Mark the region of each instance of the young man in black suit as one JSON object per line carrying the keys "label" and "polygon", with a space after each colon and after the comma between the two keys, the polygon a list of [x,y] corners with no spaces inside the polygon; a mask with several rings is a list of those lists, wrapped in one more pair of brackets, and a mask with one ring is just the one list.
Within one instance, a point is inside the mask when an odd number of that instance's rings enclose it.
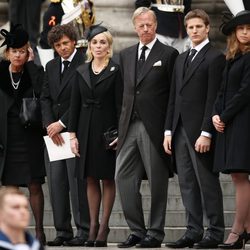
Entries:
{"label": "young man in black suit", "polygon": [[[213,166],[213,130],[211,118],[214,101],[220,84],[225,61],[224,55],[219,51],[212,47],[208,39],[209,29],[209,16],[202,10],[196,9],[188,13],[185,17],[185,24],[189,37],[192,42],[191,50],[179,55],[175,63],[168,107],[166,117],[164,147],[166,153],[173,156],[178,176],[183,203],[186,210],[187,225],[187,229],[183,237],[175,242],[166,243],[166,246],[174,248],[192,247],[199,248],[217,248],[218,244],[223,241],[224,229],[222,194],[218,176],[212,172]],[[205,211],[208,221],[208,227],[204,235],[203,218],[203,211]]]}
{"label": "young man in black suit", "polygon": [[[164,125],[166,109],[166,104],[168,99],[173,66],[178,53],[176,50],[159,42],[156,37],[157,20],[154,12],[145,7],[141,7],[134,12],[133,19],[134,27],[141,42],[122,51],[120,57],[120,63],[124,85],[123,102],[119,125],[117,157],[117,167],[116,180],[120,194],[122,207],[127,222],[132,232],[128,239],[117,246],[123,248],[131,247],[137,244],[137,247],[143,248],[152,247],[159,247],[164,237],[164,229],[166,208],[168,181],[168,177],[172,175],[170,168],[170,157],[165,154],[162,144],[164,137]],[[144,221],[141,196],[139,191],[141,182],[145,172],[148,179],[151,192],[151,198],[150,219],[147,229]]]}
{"label": "young man in black suit", "polygon": [[[59,132],[67,132],[68,120],[68,115],[71,93],[71,87],[70,80],[74,74],[77,67],[84,62],[84,53],[75,49],[76,39],[76,34],[74,28],[70,25],[59,25],[53,27],[48,34],[48,40],[51,47],[55,49],[59,56],[47,63],[46,68],[44,83],[41,99],[43,122],[49,136],[57,146],[65,143]],[[86,183],[80,180],[75,177],[75,159],[71,159],[49,162],[47,154],[45,154],[47,159],[46,162],[47,174],[55,227],[57,232],[56,238],[52,241],[47,242],[49,246],[59,246],[63,245],[72,246],[83,246],[88,237],[89,220],[87,199],[86,192]],[[76,236],[74,239],[71,223],[70,200],[71,200],[73,215],[77,230]]]}

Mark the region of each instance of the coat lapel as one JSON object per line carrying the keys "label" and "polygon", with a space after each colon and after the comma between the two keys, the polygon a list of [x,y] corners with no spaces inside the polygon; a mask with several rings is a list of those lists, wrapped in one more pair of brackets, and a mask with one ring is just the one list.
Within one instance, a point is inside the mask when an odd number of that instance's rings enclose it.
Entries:
{"label": "coat lapel", "polygon": [[61,65],[60,57],[56,57],[56,58],[53,64],[54,64],[53,66],[53,70],[50,71],[51,77],[51,83],[53,84],[52,88],[54,88],[54,94],[55,92],[57,96],[59,95],[60,85],[61,66],[60,63]]}
{"label": "coat lapel", "polygon": [[[191,64],[190,66],[185,73],[183,77],[183,84],[181,88],[182,89],[187,84],[189,80],[196,71],[199,66],[203,61],[205,59],[205,55],[208,50],[211,46],[211,45],[209,42],[208,44],[204,46],[194,59]],[[183,70],[182,72],[184,72],[184,68],[185,60],[182,64]],[[184,58],[186,58],[185,56]]]}
{"label": "coat lapel", "polygon": [[90,77],[89,66],[90,68],[90,63],[87,63],[80,65],[77,70],[86,83],[91,90],[92,87]]}
{"label": "coat lapel", "polygon": [[146,61],[145,62],[140,75],[137,79],[136,85],[139,85],[144,78],[151,69],[153,66],[155,62],[159,61],[160,56],[162,52],[161,51],[159,45],[159,41],[157,40],[151,50]]}
{"label": "coat lapel", "polygon": [[[74,56],[72,61],[71,62],[67,71],[64,78],[58,83],[60,84],[59,87],[59,96],[60,94],[65,87],[69,82],[75,72],[76,68],[78,64],[79,56],[83,56],[80,53],[76,52],[75,56]],[[61,68],[61,62],[60,60],[59,67],[59,71]]]}

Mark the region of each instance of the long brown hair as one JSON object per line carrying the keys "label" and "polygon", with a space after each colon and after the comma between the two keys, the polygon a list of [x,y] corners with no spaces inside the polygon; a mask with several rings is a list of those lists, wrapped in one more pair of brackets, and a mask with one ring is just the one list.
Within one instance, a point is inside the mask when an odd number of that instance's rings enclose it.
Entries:
{"label": "long brown hair", "polygon": [[227,46],[226,59],[229,60],[234,58],[236,54],[240,52],[240,53],[244,54],[250,51],[250,44],[244,45],[241,44],[238,40],[236,36],[236,31],[234,30],[227,38]]}

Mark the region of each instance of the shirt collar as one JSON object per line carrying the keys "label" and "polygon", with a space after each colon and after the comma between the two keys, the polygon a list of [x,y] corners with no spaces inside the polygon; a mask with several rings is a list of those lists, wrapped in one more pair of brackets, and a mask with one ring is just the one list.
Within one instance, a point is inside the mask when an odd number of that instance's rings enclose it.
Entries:
{"label": "shirt collar", "polygon": [[195,53],[198,53],[203,47],[209,43],[209,39],[208,38],[206,39],[198,45],[194,47],[192,46],[190,50],[193,49],[194,49],[198,52]]}
{"label": "shirt collar", "polygon": [[74,50],[70,57],[66,59],[61,58],[61,62],[66,61],[67,61],[71,62],[73,59],[77,51],[75,48]]}
{"label": "shirt collar", "polygon": [[147,44],[143,44],[140,40],[138,50],[141,51],[141,50],[144,45],[147,46],[148,49],[151,50],[155,43],[157,39],[156,36],[150,43]]}

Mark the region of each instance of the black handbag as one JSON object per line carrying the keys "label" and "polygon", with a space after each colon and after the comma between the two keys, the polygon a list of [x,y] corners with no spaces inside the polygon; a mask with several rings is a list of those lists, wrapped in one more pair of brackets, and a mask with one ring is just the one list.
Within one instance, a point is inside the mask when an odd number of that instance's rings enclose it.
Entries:
{"label": "black handbag", "polygon": [[21,124],[25,126],[26,127],[34,127],[41,126],[42,122],[41,108],[40,103],[40,99],[35,96],[34,89],[33,92],[33,97],[29,98],[23,98],[22,100],[20,112],[19,116],[20,118]]}
{"label": "black handbag", "polygon": [[109,144],[115,140],[118,136],[118,130],[116,128],[112,127],[110,128],[105,132],[103,134],[104,141],[105,147],[106,150],[111,149],[117,145],[110,146]]}

